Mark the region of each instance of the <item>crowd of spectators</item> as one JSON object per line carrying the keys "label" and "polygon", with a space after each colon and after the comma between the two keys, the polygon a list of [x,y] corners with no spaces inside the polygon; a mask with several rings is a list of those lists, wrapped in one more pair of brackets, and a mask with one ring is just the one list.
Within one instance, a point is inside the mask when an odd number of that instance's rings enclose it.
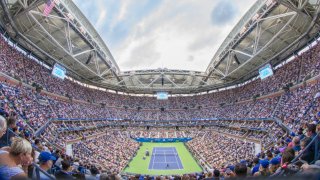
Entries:
{"label": "crowd of spectators", "polygon": [[236,88],[208,94],[183,97],[170,98],[166,101],[158,101],[152,97],[144,97],[124,95],[117,94],[88,88],[77,83],[69,79],[62,80],[52,77],[49,69],[41,65],[41,63],[35,61],[30,57],[10,46],[2,36],[0,36],[0,57],[1,61],[0,66],[1,71],[11,76],[19,79],[31,85],[34,83],[41,85],[47,91],[57,94],[88,102],[104,103],[109,106],[120,107],[125,107],[136,109],[140,107],[143,109],[159,109],[159,107],[163,107],[167,109],[182,109],[187,106],[189,109],[201,107],[211,107],[220,105],[222,103],[228,104],[250,99],[255,95],[266,95],[280,90],[284,87],[291,83],[294,85],[319,74],[320,70],[319,52],[320,46],[318,43],[309,50],[296,57],[291,61],[276,69],[273,76],[263,80],[256,78],[247,83]]}
{"label": "crowd of spectators", "polygon": [[306,123],[319,123],[319,106],[320,98],[315,96],[320,90],[320,82],[313,84],[309,84],[290,91],[283,95],[283,99],[280,103],[280,109],[275,114],[275,116],[280,118],[288,126],[294,131],[297,132],[300,126]]}
{"label": "crowd of spectators", "polygon": [[[5,74],[21,82],[19,84],[1,80],[0,87],[0,115],[5,117],[7,121],[0,120],[1,147],[10,142],[8,147],[2,148],[0,152],[0,176],[10,176],[4,173],[13,171],[12,177],[34,176],[31,163],[37,163],[41,168],[57,177],[82,176],[86,174],[95,177],[105,171],[109,177],[119,178],[116,174],[120,172],[134,155],[139,146],[132,138],[139,137],[158,138],[191,137],[195,138],[187,144],[188,148],[199,159],[211,168],[218,171],[212,171],[212,175],[222,174],[226,177],[231,176],[272,176],[284,173],[296,173],[296,169],[301,170],[307,170],[319,168],[319,161],[315,162],[314,166],[309,164],[314,160],[314,146],[305,149],[318,132],[317,127],[320,117],[320,82],[306,83],[306,80],[319,75],[320,69],[320,43],[292,60],[274,70],[274,75],[264,80],[256,78],[245,84],[235,88],[201,95],[175,97],[171,97],[166,101],[158,101],[153,97],[144,97],[124,95],[88,88],[70,79],[61,80],[51,76],[50,68],[34,60],[11,45],[0,35],[0,63],[1,77]],[[111,126],[119,124],[126,127],[132,123],[144,124],[146,120],[151,120],[155,127],[159,124],[174,125],[167,120],[177,120],[191,127],[183,127],[179,129],[152,127],[148,129],[130,127],[132,128],[113,130]],[[274,121],[263,121],[256,118],[272,118],[276,117],[291,131],[290,135],[285,133],[281,126]],[[267,149],[256,156],[253,143],[242,139],[258,141]],[[67,156],[63,150],[69,142],[74,143],[74,157]],[[192,126],[198,121],[205,119],[218,119],[227,118],[223,120],[212,121],[210,125],[201,124],[197,127]],[[293,158],[303,152],[300,160],[305,164],[301,166],[291,163]],[[277,92],[282,89],[286,90],[283,94],[262,98],[257,97]],[[191,177],[204,177],[204,173],[196,175],[185,175]],[[66,96],[69,100],[63,100],[56,95]],[[51,95],[41,92],[41,88],[46,91],[55,94]],[[252,118],[258,120],[240,120],[240,118]],[[34,133],[42,131],[39,136]],[[40,90],[33,88],[41,86]],[[1,167],[11,167],[5,170]],[[205,175],[210,179],[210,173]],[[296,88],[290,88],[298,84]],[[19,161],[14,157],[20,157]]]}
{"label": "crowd of spectators", "polygon": [[35,131],[45,124],[48,119],[64,118],[89,119],[104,119],[127,120],[190,120],[222,118],[267,118],[278,117],[289,127],[296,132],[301,125],[314,122],[318,124],[319,112],[319,97],[315,97],[320,88],[320,83],[309,84],[290,91],[284,94],[280,97],[273,97],[261,99],[254,101],[243,102],[225,105],[212,108],[204,108],[187,110],[183,109],[179,110],[168,110],[164,111],[158,110],[136,110],[123,108],[109,107],[103,107],[97,104],[62,101],[43,94],[41,94],[30,88],[20,85],[13,85],[5,82],[1,82],[0,87],[1,93],[0,97],[1,109],[2,112],[15,113],[19,119],[19,122],[23,125],[27,124]]}
{"label": "crowd of spectators", "polygon": [[34,91],[33,89],[22,86],[16,86],[10,85],[4,82],[3,81],[0,85],[1,98],[0,96],[1,109],[3,113],[8,113],[8,114],[12,113],[19,117],[19,122],[24,123],[23,119],[35,130],[39,129],[47,120],[52,118],[56,118],[55,113],[51,109],[48,103],[44,99],[44,97]]}
{"label": "crowd of spectators", "polygon": [[80,164],[84,162],[89,162],[92,164],[99,165],[104,170],[109,170],[109,171],[117,174],[121,172],[123,168],[127,165],[128,161],[134,156],[139,146],[139,143],[127,137],[123,137],[120,133],[115,131],[111,132],[108,132],[98,138],[96,137],[78,142],[73,145],[74,153],[74,157],[81,160]]}
{"label": "crowd of spectators", "polygon": [[[81,132],[67,131],[60,136],[61,140],[68,142],[67,140],[73,140],[73,155],[67,155],[66,148],[61,148],[48,142],[43,140],[43,137],[37,137],[31,133],[26,136],[25,132],[20,129],[13,132],[13,127],[11,122],[13,117],[5,118],[0,115],[0,139],[1,143],[0,148],[0,179],[24,179],[28,177],[33,179],[37,179],[36,166],[47,173],[40,172],[40,179],[49,179],[48,175],[60,179],[68,179],[72,178],[81,179],[100,178],[97,175],[104,173],[107,179],[110,176],[116,176],[127,164],[139,147],[139,143],[127,137],[121,135],[120,131],[114,131],[103,129],[89,129]],[[74,133],[82,135],[81,140],[74,141],[76,136],[72,137]],[[14,133],[13,136],[8,136],[10,132]],[[69,123],[68,127],[72,127]],[[73,126],[76,127],[76,122]],[[16,129],[16,123],[14,123],[15,127]]]}
{"label": "crowd of spectators", "polygon": [[[319,131],[316,130],[316,124],[308,124],[303,134],[296,134],[292,133],[288,136],[281,137],[275,145],[261,151],[257,153],[254,143],[247,141],[243,138],[234,138],[220,133],[212,132],[196,137],[187,143],[189,150],[199,159],[203,166],[207,166],[210,172],[205,176],[211,178],[213,173],[220,174],[215,178],[241,177],[239,178],[252,177],[274,177],[272,178],[281,177],[292,178],[292,175],[305,175],[309,173],[319,173],[312,178],[319,177],[320,160],[315,161],[314,166],[309,164],[314,161],[315,142],[308,149],[307,146]],[[319,136],[316,141],[320,141]]]}
{"label": "crowd of spectators", "polygon": [[196,137],[191,141],[186,144],[194,155],[195,154],[198,159],[203,159],[207,163],[214,169],[220,168],[224,164],[228,162],[234,164],[242,159],[252,158],[254,154],[254,143],[248,142],[243,141],[238,139],[229,137],[215,132],[209,131],[204,136]]}
{"label": "crowd of spectators", "polygon": [[[254,118],[277,117],[283,120],[285,124],[289,126],[296,131],[301,124],[317,120],[318,106],[318,99],[313,100],[314,95],[319,92],[319,82],[315,84],[308,84],[297,89],[285,93],[285,95],[260,99],[253,101],[242,101],[252,99],[253,95],[265,95],[279,90],[291,83],[293,85],[319,74],[319,43],[291,61],[276,69],[274,75],[262,81],[259,79],[254,79],[250,82],[240,87],[213,93],[183,97],[172,97],[165,101],[158,101],[154,98],[123,95],[106,92],[85,87],[71,80],[67,79],[63,81],[53,77],[50,74],[50,70],[23,53],[8,44],[2,36],[0,38],[1,51],[0,56],[1,60],[0,67],[3,72],[26,83],[31,85],[34,83],[40,84],[45,90],[56,94],[66,96],[76,100],[84,100],[83,104],[77,101],[61,101],[43,94],[41,95],[34,90],[21,86],[14,87],[3,82],[1,84],[3,94],[1,94],[4,102],[1,104],[5,111],[17,111],[20,116],[35,130],[44,125],[47,119],[56,118],[96,118],[119,119],[154,120],[173,120],[221,118]],[[101,107],[100,102],[105,103],[106,107]],[[164,107],[165,111],[159,109]],[[310,108],[312,113],[309,113]]]}
{"label": "crowd of spectators", "polygon": [[[198,136],[200,131],[198,127],[201,127],[201,131],[215,131],[228,134],[251,139],[266,145],[278,142],[278,140],[282,138],[285,132],[276,122],[269,120],[270,121],[262,120],[251,121],[243,120],[207,120],[199,122],[195,124],[191,121],[175,121],[163,123],[157,122],[157,125],[153,125],[156,121],[151,122],[150,125],[146,125],[141,126],[145,121],[114,121],[90,120],[86,121],[78,120],[64,120],[62,121],[58,120],[52,122],[49,128],[47,128],[41,136],[42,138],[47,139],[51,142],[61,147],[65,147],[67,143],[80,140],[86,137],[93,136],[100,133],[98,132],[110,131],[110,126],[119,127],[126,127],[123,131],[119,130],[120,134],[124,137],[131,138],[192,138]],[[163,127],[165,125],[168,127]]]}

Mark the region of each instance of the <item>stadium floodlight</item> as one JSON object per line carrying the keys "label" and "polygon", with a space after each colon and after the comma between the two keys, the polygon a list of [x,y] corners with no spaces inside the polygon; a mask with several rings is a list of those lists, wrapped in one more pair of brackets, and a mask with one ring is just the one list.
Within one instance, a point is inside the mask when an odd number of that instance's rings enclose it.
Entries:
{"label": "stadium floodlight", "polygon": [[234,54],[234,58],[236,63],[239,65],[241,64],[236,55],[237,54]]}
{"label": "stadium floodlight", "polygon": [[92,58],[92,54],[90,53],[88,58],[86,62],[85,63],[85,64],[89,64]]}

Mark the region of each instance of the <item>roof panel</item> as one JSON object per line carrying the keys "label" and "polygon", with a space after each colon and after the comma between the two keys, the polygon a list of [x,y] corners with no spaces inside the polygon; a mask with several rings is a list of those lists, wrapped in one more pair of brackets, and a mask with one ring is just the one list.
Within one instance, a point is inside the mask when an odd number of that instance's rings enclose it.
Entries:
{"label": "roof panel", "polygon": [[[111,89],[137,93],[152,93],[159,90],[165,90],[174,93],[186,93],[203,91],[234,84],[250,75],[263,64],[269,62],[276,64],[289,54],[301,47],[309,40],[317,36],[318,27],[311,24],[312,16],[318,16],[314,8],[319,8],[319,0],[316,5],[306,4],[303,12],[294,7],[286,7],[293,1],[298,5],[299,1],[291,0],[284,0],[279,3],[266,4],[267,0],[259,0],[244,16],[229,34],[216,53],[210,64],[205,72],[165,69],[155,69],[140,71],[121,72],[107,47],[97,32],[74,4],[68,0],[60,0],[61,4],[57,5],[48,17],[44,17],[42,13],[45,1],[41,1],[24,12],[14,12],[20,9],[18,0],[9,11],[14,15],[14,21],[18,30],[25,38],[15,39],[25,47],[31,50],[49,64],[53,65],[53,60],[62,64],[68,69],[69,75],[83,78],[92,84]],[[26,45],[26,38],[42,50],[37,50]],[[296,47],[296,40],[303,35],[307,33],[308,39],[302,39]],[[14,39],[14,32],[11,27],[5,27]],[[0,10],[2,24],[5,24],[4,12]],[[69,18],[70,13],[75,19]],[[311,31],[307,32],[310,25]]]}

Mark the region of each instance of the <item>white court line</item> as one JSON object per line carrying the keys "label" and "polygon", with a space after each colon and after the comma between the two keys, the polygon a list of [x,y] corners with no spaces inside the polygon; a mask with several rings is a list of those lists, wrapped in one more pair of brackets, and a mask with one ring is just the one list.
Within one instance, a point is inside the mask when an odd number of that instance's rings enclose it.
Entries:
{"label": "white court line", "polygon": [[153,154],[156,153],[156,148],[153,148],[152,154],[153,161],[152,162],[152,169],[154,169],[154,162],[155,156]]}
{"label": "white court line", "polygon": [[[176,162],[178,166],[179,169],[183,169],[180,167],[180,164],[177,158],[177,156],[174,156],[176,160]],[[178,154],[176,150],[177,149],[174,149],[176,154]],[[180,161],[181,161],[181,160],[180,159]]]}
{"label": "white court line", "polygon": [[164,155],[165,163],[167,163],[166,158],[166,154],[164,150]]}
{"label": "white court line", "polygon": [[[169,151],[169,155],[171,152],[171,154],[175,154],[174,157],[175,157],[175,161],[174,164],[177,164],[178,168],[178,169],[182,169],[177,158],[177,152],[175,148],[174,147],[170,147],[172,148],[169,148],[169,150],[166,150]],[[168,162],[166,160],[166,152],[165,154],[166,151],[164,151],[165,161],[166,165]]]}
{"label": "white court line", "polygon": [[[165,148],[164,147],[160,148],[154,147],[152,153],[153,158],[154,158],[152,162],[152,169],[150,170],[154,170],[154,165],[157,164],[163,164],[165,165],[170,164],[177,164],[179,170],[183,169],[180,164],[177,158],[178,154],[176,150],[177,149],[173,147]],[[155,156],[156,158],[155,153],[156,155],[158,151],[158,155],[164,155],[165,162],[155,162]],[[168,162],[166,156],[168,153],[171,154],[176,154],[174,155],[175,159],[175,162]],[[173,168],[172,170],[174,170]]]}

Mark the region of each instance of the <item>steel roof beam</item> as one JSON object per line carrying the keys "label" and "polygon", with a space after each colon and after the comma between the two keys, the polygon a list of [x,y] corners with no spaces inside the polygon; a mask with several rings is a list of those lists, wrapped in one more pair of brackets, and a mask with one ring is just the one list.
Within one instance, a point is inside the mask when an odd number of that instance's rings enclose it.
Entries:
{"label": "steel roof beam", "polygon": [[[48,31],[44,28],[40,22],[38,22],[38,20],[34,17],[32,13],[34,12],[32,11],[30,11],[29,14],[32,19],[36,22],[41,29],[41,30],[45,32],[46,34],[50,39],[51,40],[67,54],[71,57],[73,57],[73,56],[72,52],[71,52],[63,47]],[[105,80],[106,80],[105,78],[101,77],[98,73],[93,71],[93,70],[89,68],[81,62],[76,58],[73,58],[77,63],[86,69],[90,72],[100,77]]]}
{"label": "steel roof beam", "polygon": [[[279,31],[275,34],[274,35],[265,45],[256,52],[254,53],[252,57],[245,62],[243,63],[231,72],[227,72],[225,76],[221,79],[223,79],[228,76],[229,76],[234,73],[239,69],[241,68],[252,60],[256,55],[261,53],[268,45],[272,43],[274,39],[278,38],[278,37],[282,32],[293,20],[297,15],[297,13],[296,12],[292,12],[290,13],[286,13],[282,15],[277,15],[274,17],[270,17],[267,19],[271,19],[280,18],[286,16],[291,16],[291,17]],[[262,19],[259,21],[257,21],[257,24],[261,23],[261,22],[266,19]],[[257,46],[256,44],[259,42],[255,41],[255,45],[253,46]],[[256,34],[256,36],[260,36],[262,34]],[[258,38],[260,37],[255,37]]]}
{"label": "steel roof beam", "polygon": [[[26,2],[22,3],[22,2],[20,3],[19,1],[19,3],[23,9],[23,11],[17,11],[17,13],[12,16],[14,18],[12,19],[17,19],[22,16],[26,15],[29,11],[42,4],[43,4],[43,0],[32,0],[34,1],[28,0],[23,0]],[[29,4],[27,3],[30,2]]]}
{"label": "steel roof beam", "polygon": [[[255,20],[252,20],[252,17],[256,15],[258,12],[260,15],[260,17],[264,17],[276,4],[274,3],[269,6],[266,6],[266,1],[264,0],[258,0],[254,6],[250,8],[250,9],[238,23],[233,29],[225,40],[219,48],[218,50],[212,59],[206,71],[209,75],[208,69],[213,68],[221,62],[217,60],[219,59],[217,58],[223,59],[223,58],[226,54],[228,47],[232,47],[247,34],[255,26],[256,22]],[[241,34],[241,30],[246,26],[247,26],[246,30],[242,33]]]}
{"label": "steel roof beam", "polygon": [[[4,12],[7,17],[12,28],[16,35],[20,36],[24,41],[30,45],[35,49],[41,53],[48,57],[56,62],[57,62],[65,66],[68,71],[69,71],[80,77],[81,77],[78,73],[74,71],[67,66],[66,66],[60,61],[53,57],[51,55],[44,51],[36,45],[26,37],[22,34],[20,33],[13,20],[7,8],[5,0],[0,0],[0,2],[1,6],[4,11]],[[87,78],[82,78],[85,79]]]}
{"label": "steel roof beam", "polygon": [[174,87],[180,88],[180,86],[176,84],[176,83],[171,80],[171,78],[164,74],[162,75],[170,82],[171,82],[172,85],[174,85]]}
{"label": "steel roof beam", "polygon": [[[107,66],[111,67],[115,67],[116,70],[119,70],[118,66],[115,62],[110,52],[103,42],[101,42],[100,41],[100,37],[98,33],[97,35],[98,37],[92,37],[93,34],[90,33],[96,33],[95,30],[91,30],[92,25],[90,23],[85,25],[80,24],[88,21],[85,19],[80,22],[78,19],[74,19],[69,21],[71,22],[73,28],[77,29],[77,30],[81,35],[85,37],[85,38],[93,47],[95,50],[96,48],[99,53],[97,54],[102,57],[100,58],[105,62]],[[72,11],[70,12],[70,8],[74,10],[74,6],[73,2],[68,1],[64,0],[60,0],[62,4],[67,6],[56,7],[56,8],[62,16],[66,16],[66,10],[69,13],[74,13],[82,17],[83,15],[77,11]],[[80,31],[78,26],[80,26],[85,27],[87,31],[89,32],[85,34]],[[117,79],[119,81],[120,81],[120,77],[119,79],[118,74],[116,71],[112,71],[112,72]],[[103,43],[104,47],[103,48],[108,52],[102,52],[100,45],[102,43]],[[106,59],[108,54],[108,58],[111,63],[111,66]],[[76,18],[78,17],[73,17]],[[95,40],[98,39],[97,41]]]}

